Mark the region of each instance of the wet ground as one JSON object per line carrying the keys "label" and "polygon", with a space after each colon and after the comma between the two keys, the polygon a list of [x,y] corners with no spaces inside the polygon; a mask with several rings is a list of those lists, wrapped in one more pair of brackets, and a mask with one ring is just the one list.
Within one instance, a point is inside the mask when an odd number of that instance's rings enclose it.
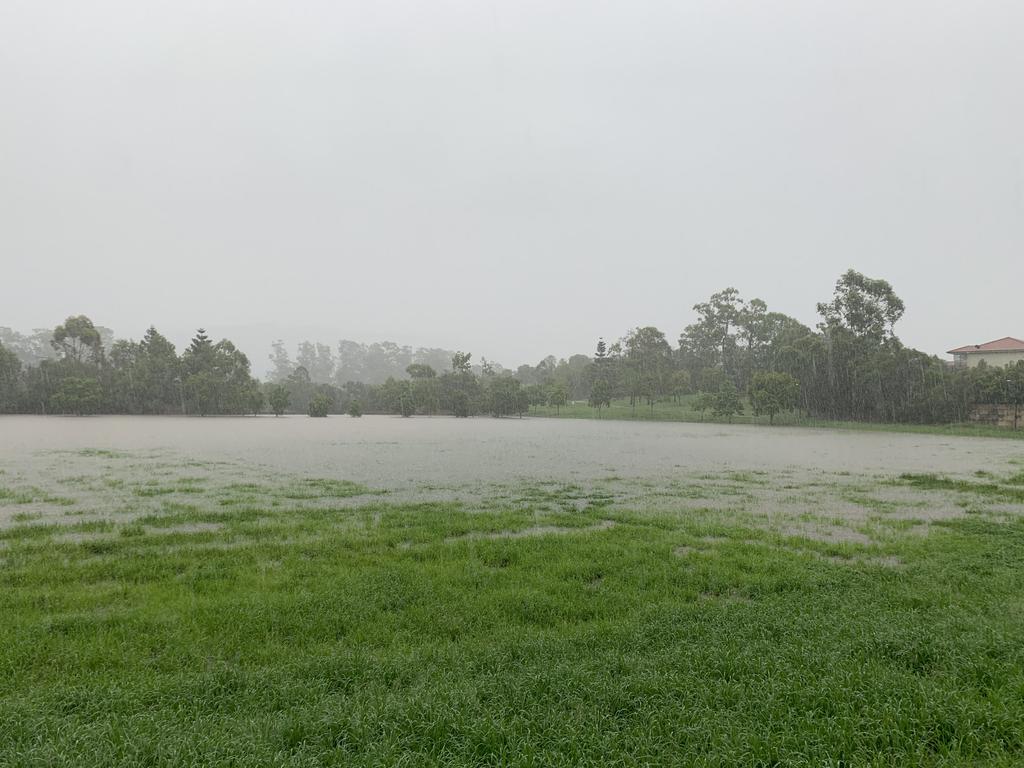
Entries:
{"label": "wet ground", "polygon": [[123,417],[0,417],[0,468],[28,469],[49,452],[94,449],[122,451],[155,451],[167,456],[246,464],[255,468],[344,479],[390,489],[535,480],[584,482],[612,475],[628,478],[670,478],[682,472],[742,470],[787,470],[865,473],[931,472],[967,476],[978,470],[999,469],[1024,456],[1024,443],[1008,440],[899,433],[687,423],[642,423],[622,421],[421,417],[408,419],[386,416],[311,418],[305,416],[233,418]]}
{"label": "wet ground", "polygon": [[328,418],[13,418],[0,418],[0,659],[0,754],[23,756],[24,765],[128,765],[212,763],[247,754],[251,764],[372,765],[501,762],[502,757],[547,747],[538,764],[668,764],[688,750],[710,750],[709,764],[833,764],[839,754],[855,765],[1019,765],[1020,761],[1024,530],[1024,443],[1012,440],[782,428],[529,419]]}
{"label": "wet ground", "polygon": [[[1024,512],[1017,490],[1024,465],[1024,446],[1018,441],[911,434],[789,428],[528,419],[370,418],[155,418],[135,417],[63,418],[16,417],[0,419],[0,531],[26,525],[59,526],[60,536],[114,535],[109,527],[95,531],[97,523],[122,525],[190,512],[208,523],[239,509],[261,509],[271,514],[400,504],[455,503],[474,511],[517,510],[535,514],[539,532],[557,532],[562,516],[603,509],[676,516],[710,515],[812,541],[869,545],[897,535],[926,535],[934,523],[974,514],[1005,520]],[[911,485],[900,475],[934,475],[973,483],[1010,482],[990,493]]]}

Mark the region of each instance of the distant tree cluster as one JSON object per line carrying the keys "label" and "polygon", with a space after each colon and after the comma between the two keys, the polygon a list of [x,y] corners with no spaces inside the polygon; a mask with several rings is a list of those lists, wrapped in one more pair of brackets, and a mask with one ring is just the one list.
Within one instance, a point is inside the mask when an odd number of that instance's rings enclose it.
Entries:
{"label": "distant tree cluster", "polygon": [[340,387],[354,380],[369,385],[383,384],[390,378],[404,378],[410,365],[423,365],[438,370],[448,365],[455,352],[434,348],[414,348],[387,341],[365,344],[343,339],[333,346],[319,342],[303,341],[297,347],[294,356],[290,355],[283,341],[273,342],[270,358],[271,367],[267,380],[276,383],[283,383],[299,368],[304,369],[313,384],[331,384]]}
{"label": "distant tree cluster", "polygon": [[203,415],[256,413],[264,408],[262,385],[251,376],[249,359],[228,340],[213,342],[201,328],[180,357],[173,345],[151,326],[140,341],[120,339],[104,342],[104,334],[84,314],[69,318],[50,333],[51,355],[42,353],[34,336],[27,366],[16,352],[0,342],[0,410],[9,412],[75,414],[112,413],[139,414],[190,414]]}
{"label": "distant tree cluster", "polygon": [[296,413],[319,417],[335,414],[391,413],[406,417],[431,414],[521,416],[533,406],[546,405],[559,410],[572,401],[589,403],[599,417],[615,400],[624,399],[635,409],[688,397],[698,412],[729,421],[747,408],[774,421],[777,414],[795,411],[827,419],[919,423],[963,422],[975,403],[1019,403],[1024,396],[1024,363],[1010,368],[955,369],[936,357],[903,346],[893,331],[905,307],[888,282],[850,270],[838,279],[831,299],[816,306],[821,320],[813,330],[788,315],[770,311],[761,299],[744,300],[735,288],[726,288],[694,306],[696,320],[682,330],[675,348],[659,328],[639,326],[611,344],[599,339],[594,355],[577,354],[561,361],[551,356],[511,371],[483,358],[475,365],[471,353],[407,347],[388,342],[365,345],[343,340],[335,347],[308,341],[299,345],[294,360],[280,341],[273,344],[269,382],[262,384],[251,377],[249,359],[228,340],[213,342],[201,328],[181,354],[152,326],[139,342],[118,339],[83,316],[71,317],[52,331],[37,330],[25,337],[0,327],[0,412],[89,414],[96,413],[211,414]]}
{"label": "distant tree cluster", "polygon": [[350,381],[341,386],[313,382],[303,366],[298,367],[280,384],[270,385],[276,402],[285,403],[288,410],[318,416],[330,413],[345,413],[357,418],[364,413],[389,413],[403,416],[447,414],[463,417],[484,414],[497,416],[520,415],[526,413],[530,405],[549,401],[539,387],[523,387],[520,381],[506,372],[499,372],[485,361],[479,374],[474,372],[469,353],[456,352],[452,356],[447,369],[439,373],[431,366],[424,363],[413,363],[406,367],[403,378],[390,377],[376,385]]}

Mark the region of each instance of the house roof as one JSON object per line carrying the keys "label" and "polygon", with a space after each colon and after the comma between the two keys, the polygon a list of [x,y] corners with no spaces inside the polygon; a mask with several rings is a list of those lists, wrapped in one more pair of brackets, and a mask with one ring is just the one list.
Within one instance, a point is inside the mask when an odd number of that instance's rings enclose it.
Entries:
{"label": "house roof", "polygon": [[1024,352],[1024,340],[1008,336],[997,340],[992,341],[979,345],[969,345],[950,350],[949,349],[948,354],[963,354],[993,352]]}

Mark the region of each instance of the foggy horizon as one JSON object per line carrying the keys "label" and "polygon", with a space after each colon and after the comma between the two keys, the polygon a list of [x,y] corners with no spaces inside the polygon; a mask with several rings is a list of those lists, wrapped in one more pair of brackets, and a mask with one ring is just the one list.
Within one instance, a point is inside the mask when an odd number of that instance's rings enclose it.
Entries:
{"label": "foggy horizon", "polygon": [[636,325],[656,325],[675,344],[696,303],[729,285],[812,327],[837,278],[848,268],[890,281],[908,309],[895,331],[905,344],[943,357],[946,349],[1024,332],[1016,301],[993,301],[993,286],[1019,278],[1024,247],[1024,149],[1021,145],[1024,6],[1011,3],[787,4],[769,7],[658,3],[476,5],[200,3],[144,4],[114,2],[9,4],[0,10],[0,89],[6,109],[0,128],[0,267],[0,324],[25,333],[82,312],[124,337],[138,338],[151,323],[181,345],[198,326],[236,341],[262,373],[271,340],[380,341],[468,350],[510,366],[591,351],[598,336],[614,340]]}
{"label": "foggy horizon", "polygon": [[[677,327],[640,322],[617,331],[600,333],[583,342],[578,348],[563,351],[538,349],[532,357],[507,359],[492,353],[485,347],[477,348],[444,339],[433,339],[427,334],[410,331],[405,335],[386,336],[369,331],[369,336],[362,338],[322,325],[305,325],[283,326],[267,322],[244,324],[231,323],[198,324],[193,327],[148,322],[141,327],[128,330],[104,322],[102,314],[74,311],[67,315],[85,314],[98,326],[110,329],[116,338],[139,340],[149,326],[154,326],[175,345],[179,352],[185,349],[198,329],[203,328],[213,340],[227,338],[249,357],[255,376],[264,377],[270,369],[269,358],[274,341],[283,341],[290,354],[294,352],[299,343],[306,341],[327,344],[336,353],[338,341],[347,340],[365,344],[389,342],[412,348],[437,348],[471,353],[475,365],[483,358],[513,371],[521,364],[533,365],[550,355],[558,359],[566,359],[577,354],[592,355],[597,341],[600,337],[610,344],[616,342],[634,327],[657,325],[674,348],[678,347],[680,332],[698,317],[691,307]],[[814,311],[802,314],[768,304],[769,311],[777,311],[793,317],[812,329],[822,320]],[[37,329],[50,330],[66,318],[62,316],[49,323],[31,327],[14,327],[0,321],[1,326],[26,335]],[[913,313],[913,307],[908,306],[906,314],[896,326],[896,334],[906,346],[915,347],[899,331]],[[945,360],[949,358],[947,348],[920,350]],[[993,337],[965,340],[964,344],[992,341]],[[746,295],[740,290],[744,299],[764,298],[760,296]]]}

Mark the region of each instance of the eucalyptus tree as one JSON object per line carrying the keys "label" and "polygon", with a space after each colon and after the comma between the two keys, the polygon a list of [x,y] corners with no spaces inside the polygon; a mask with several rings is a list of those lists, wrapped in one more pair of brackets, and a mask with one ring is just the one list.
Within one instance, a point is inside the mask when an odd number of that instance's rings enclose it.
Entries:
{"label": "eucalyptus tree", "polygon": [[817,304],[817,309],[823,320],[819,325],[825,345],[825,364],[828,375],[826,398],[832,411],[840,418],[880,418],[893,413],[897,406],[886,397],[884,376],[892,376],[892,366],[897,363],[901,347],[894,331],[895,323],[903,316],[904,304],[887,281],[867,277],[851,268],[837,280],[831,301]]}
{"label": "eucalyptus tree", "polygon": [[93,378],[77,376],[67,376],[59,384],[56,391],[50,398],[50,408],[52,413],[58,413],[76,415],[86,415],[100,412],[103,402],[103,392],[99,381]]}
{"label": "eucalyptus tree", "polygon": [[53,330],[52,345],[54,349],[64,361],[76,364],[85,363],[97,364],[101,361],[103,350],[101,333],[86,315],[70,316]]}
{"label": "eucalyptus tree", "polygon": [[0,327],[0,343],[16,355],[25,368],[39,366],[42,361],[55,359],[56,353],[52,345],[53,335],[53,329],[34,329],[30,334],[22,334],[7,327]]}
{"label": "eucalyptus tree", "polygon": [[441,376],[440,383],[440,390],[441,408],[459,417],[467,417],[477,412],[483,398],[483,393],[480,383],[472,372],[471,353],[457,352],[453,354],[451,365],[451,371]]}
{"label": "eucalyptus tree", "polygon": [[588,404],[597,411],[598,417],[600,417],[602,408],[611,406],[612,390],[610,384],[603,379],[598,378],[593,384],[588,400]]}
{"label": "eucalyptus tree", "polygon": [[492,375],[487,382],[485,392],[487,410],[495,417],[500,417],[522,412],[523,394],[520,382],[511,376],[500,376]]}
{"label": "eucalyptus tree", "polygon": [[799,395],[799,383],[794,377],[787,373],[762,371],[755,374],[751,383],[750,398],[753,411],[755,415],[768,414],[770,424],[773,424],[775,415],[781,412],[791,411],[797,407]]}
{"label": "eucalyptus tree", "polygon": [[685,395],[690,394],[692,383],[691,385],[692,378],[689,371],[684,369],[680,369],[675,371],[672,375],[670,385],[670,392],[674,401],[677,402]]}
{"label": "eucalyptus tree", "polygon": [[698,321],[685,328],[678,342],[696,368],[720,366],[731,376],[736,373],[736,328],[745,310],[745,302],[741,299],[737,289],[730,287],[712,295],[708,301],[696,304],[693,308],[698,314]]}
{"label": "eucalyptus tree", "polygon": [[296,364],[292,361],[282,340],[278,339],[272,343],[272,350],[269,358],[272,367],[268,376],[269,380],[273,382],[280,383],[286,381],[293,371]]}
{"label": "eucalyptus tree", "polygon": [[627,382],[631,404],[635,407],[637,400],[645,399],[652,409],[655,399],[669,389],[669,382],[673,369],[672,350],[663,332],[651,325],[631,330],[624,340]]}
{"label": "eucalyptus tree", "polygon": [[559,361],[555,370],[555,381],[565,386],[568,398],[572,400],[586,399],[589,389],[589,370],[593,364],[591,358],[583,354],[575,354],[564,360]]}
{"label": "eucalyptus tree", "polygon": [[281,415],[288,409],[290,400],[290,395],[287,387],[281,384],[272,384],[267,391],[267,401],[271,410],[276,417]]}
{"label": "eucalyptus tree", "polygon": [[308,405],[308,414],[310,417],[323,418],[327,417],[333,404],[331,399],[326,393],[317,393],[311,399]]}
{"label": "eucalyptus tree", "polygon": [[817,308],[823,319],[822,330],[843,329],[858,338],[872,340],[879,343],[895,338],[894,327],[905,311],[904,304],[887,281],[880,279],[872,279],[850,268],[837,281],[831,302],[817,304]]}
{"label": "eucalyptus tree", "polygon": [[566,406],[568,398],[568,391],[566,385],[561,383],[555,383],[548,388],[547,393],[547,404],[556,408],[556,415],[560,415],[560,408]]}
{"label": "eucalyptus tree", "polygon": [[316,393],[316,389],[306,368],[302,366],[297,366],[288,377],[284,383],[289,395],[291,406],[294,411],[301,412],[307,411],[310,402]]}
{"label": "eucalyptus tree", "polygon": [[332,349],[327,345],[316,342],[303,341],[298,348],[296,358],[296,364],[305,368],[309,374],[311,380],[315,383],[328,383],[332,381],[335,369],[335,362]]}
{"label": "eucalyptus tree", "polygon": [[18,400],[18,390],[22,365],[17,355],[0,343],[0,412],[15,410]]}
{"label": "eucalyptus tree", "polygon": [[435,414],[439,407],[439,384],[436,372],[432,366],[422,363],[412,363],[405,369],[411,380],[410,387],[414,409],[426,414]]}
{"label": "eucalyptus tree", "polygon": [[744,408],[737,389],[731,379],[726,378],[718,392],[714,396],[712,402],[712,407],[714,415],[718,418],[727,418],[730,424],[734,416],[743,412]]}
{"label": "eucalyptus tree", "polygon": [[379,394],[381,405],[387,412],[399,414],[406,418],[416,413],[412,387],[409,380],[400,380],[390,377],[384,384],[379,387]]}

